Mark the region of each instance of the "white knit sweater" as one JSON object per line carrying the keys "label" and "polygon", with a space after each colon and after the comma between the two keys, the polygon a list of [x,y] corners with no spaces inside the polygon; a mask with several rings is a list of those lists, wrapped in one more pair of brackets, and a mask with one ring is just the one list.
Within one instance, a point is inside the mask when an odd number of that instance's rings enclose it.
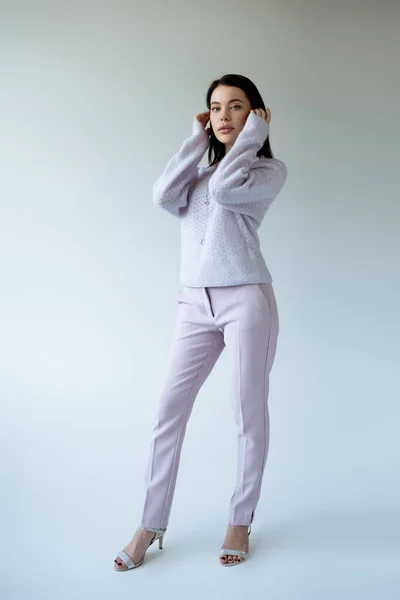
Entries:
{"label": "white knit sweater", "polygon": [[257,157],[256,153],[262,147],[269,132],[269,124],[257,114],[250,113],[244,126],[231,148],[221,161],[211,167],[198,167],[199,162],[208,148],[209,138],[202,124],[194,119],[192,136],[186,139],[179,150],[168,162],[162,174],[155,182],[153,188],[153,202],[181,220],[181,263],[180,284],[190,287],[228,286],[255,283],[271,282],[272,278],[262,255],[257,231],[270,205],[281,189],[287,178],[287,167],[281,160],[274,158]]}

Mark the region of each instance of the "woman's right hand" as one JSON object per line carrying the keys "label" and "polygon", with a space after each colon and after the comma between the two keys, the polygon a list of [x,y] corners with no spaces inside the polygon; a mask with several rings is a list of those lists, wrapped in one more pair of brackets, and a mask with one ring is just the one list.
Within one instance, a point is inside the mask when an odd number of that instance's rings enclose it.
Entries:
{"label": "woman's right hand", "polygon": [[211,128],[210,127],[206,128],[206,126],[210,119],[210,112],[208,109],[207,111],[201,112],[195,115],[194,119],[198,120],[203,126],[207,134],[209,135]]}

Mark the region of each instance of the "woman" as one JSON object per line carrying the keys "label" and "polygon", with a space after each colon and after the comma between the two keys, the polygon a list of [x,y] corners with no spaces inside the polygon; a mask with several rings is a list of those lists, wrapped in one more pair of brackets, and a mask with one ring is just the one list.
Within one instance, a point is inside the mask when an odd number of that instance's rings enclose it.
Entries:
{"label": "woman", "polygon": [[[249,529],[259,499],[269,440],[269,419],[268,406],[269,376],[275,356],[279,325],[277,307],[270,274],[261,252],[257,231],[270,205],[286,181],[288,170],[282,161],[273,157],[269,142],[270,111],[265,105],[255,85],[246,77],[231,74],[214,81],[205,96],[208,110],[194,116],[192,136],[184,141],[180,149],[170,160],[161,176],[153,186],[153,202],[181,220],[181,283],[184,287],[178,294],[178,315],[170,353],[167,375],[162,392],[148,460],[144,506],[140,526],[131,541],[113,562],[115,570],[127,570],[141,565],[148,547],[158,538],[160,549],[169,518],[186,427],[197,395],[226,345],[230,357],[232,370],[232,400],[238,435],[237,484],[230,503],[228,530],[218,559],[223,566],[237,565],[247,557]],[[207,149],[209,162],[207,167],[197,166]]]}

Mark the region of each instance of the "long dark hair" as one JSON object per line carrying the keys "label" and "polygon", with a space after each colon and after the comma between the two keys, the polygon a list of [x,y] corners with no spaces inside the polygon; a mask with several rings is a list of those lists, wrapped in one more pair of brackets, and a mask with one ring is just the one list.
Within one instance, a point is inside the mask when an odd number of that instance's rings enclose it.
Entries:
{"label": "long dark hair", "polygon": [[[215,88],[221,85],[232,86],[239,88],[244,92],[250,103],[252,109],[260,108],[266,110],[264,102],[256,86],[251,80],[244,76],[237,74],[227,74],[213,81],[209,87],[206,97],[206,106],[210,110],[211,97]],[[210,125],[210,144],[208,152],[209,167],[220,161],[225,155],[225,144],[218,140]],[[270,145],[268,135],[262,147],[257,153],[257,156],[263,156],[267,158],[274,158]]]}

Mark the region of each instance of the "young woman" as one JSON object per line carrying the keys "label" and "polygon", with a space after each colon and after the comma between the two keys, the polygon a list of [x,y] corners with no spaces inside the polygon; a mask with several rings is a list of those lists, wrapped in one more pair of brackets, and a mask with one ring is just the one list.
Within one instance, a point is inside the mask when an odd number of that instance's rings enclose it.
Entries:
{"label": "young woman", "polygon": [[[140,526],[129,544],[117,556],[114,562],[115,570],[127,570],[141,565],[148,547],[158,538],[160,548],[168,524],[185,432],[195,399],[225,346],[229,354],[232,371],[232,401],[238,434],[237,485],[230,502],[228,530],[218,559],[223,566],[237,565],[247,557],[249,528],[253,520],[260,494],[269,441],[269,414],[268,410],[269,376],[275,356],[279,325],[278,312],[270,273],[262,256],[257,232],[270,205],[286,181],[288,170],[282,161],[273,157],[269,142],[269,127],[271,112],[265,105],[255,85],[247,77],[231,74],[216,80],[210,85],[206,98],[207,111],[197,114],[194,119],[192,136],[185,140],[154,185],[153,203],[180,219],[182,257],[180,282],[184,286],[177,296],[178,314],[170,352],[167,374],[161,395],[148,461],[145,498]],[[209,162],[207,167],[197,166],[207,149]]]}

